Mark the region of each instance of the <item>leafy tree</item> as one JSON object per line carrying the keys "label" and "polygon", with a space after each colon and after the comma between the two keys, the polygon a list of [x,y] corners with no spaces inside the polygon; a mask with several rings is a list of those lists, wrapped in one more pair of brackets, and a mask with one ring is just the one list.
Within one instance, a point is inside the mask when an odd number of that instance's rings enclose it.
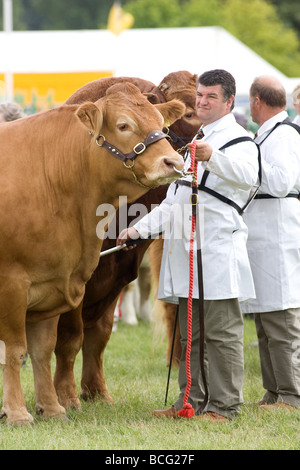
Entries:
{"label": "leafy tree", "polygon": [[225,28],[269,62],[288,76],[300,76],[300,44],[295,31],[289,28],[286,28],[280,20],[279,16],[274,6],[264,0],[225,0],[223,12],[223,24]]}
{"label": "leafy tree", "polygon": [[200,26],[213,26],[222,25],[222,11],[224,0],[189,0],[182,4],[182,8],[180,22],[181,26],[191,27]]}
{"label": "leafy tree", "polygon": [[220,24],[220,12],[224,0],[194,0],[127,0],[124,5],[124,9],[133,15],[135,20],[133,28],[148,28],[171,27],[181,27],[208,26]]}
{"label": "leafy tree", "polygon": [[[23,8],[21,1],[17,0],[12,0],[13,2],[13,28],[16,29],[27,29],[27,24],[20,18],[22,18]],[[3,2],[0,0],[0,24],[2,24],[3,12],[2,13],[3,7]],[[4,23],[3,25],[3,30],[4,28]]]}
{"label": "leafy tree", "polygon": [[178,0],[159,0],[159,2],[151,0],[130,0],[125,3],[124,8],[127,12],[131,13],[134,17],[134,23],[133,27],[138,28],[146,28],[169,27],[174,27],[178,26],[181,13],[181,11]]}
{"label": "leafy tree", "polygon": [[[108,15],[109,11],[113,4],[114,0],[21,0],[13,0],[13,21],[15,30],[60,30],[93,29],[106,28]],[[2,0],[0,0],[1,6],[0,14],[2,9]]]}
{"label": "leafy tree", "polygon": [[300,38],[300,15],[299,0],[271,0],[271,2],[276,8],[281,19],[287,27],[291,27],[296,30],[299,38]]}

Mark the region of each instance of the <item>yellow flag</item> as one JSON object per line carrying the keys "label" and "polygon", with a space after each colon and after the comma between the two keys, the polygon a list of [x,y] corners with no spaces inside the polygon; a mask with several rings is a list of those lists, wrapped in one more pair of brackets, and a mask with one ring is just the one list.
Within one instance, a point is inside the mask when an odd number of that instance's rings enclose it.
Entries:
{"label": "yellow flag", "polygon": [[119,1],[115,1],[109,13],[108,19],[108,23],[107,27],[113,34],[118,35],[124,30],[131,28],[134,22],[134,19],[132,15],[123,11]]}

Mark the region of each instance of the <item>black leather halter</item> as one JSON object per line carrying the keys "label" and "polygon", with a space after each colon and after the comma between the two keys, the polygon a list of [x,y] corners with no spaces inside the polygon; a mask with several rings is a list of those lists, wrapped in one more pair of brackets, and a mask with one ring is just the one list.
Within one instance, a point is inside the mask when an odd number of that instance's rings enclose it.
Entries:
{"label": "black leather halter", "polygon": [[163,130],[168,136],[173,144],[174,143],[175,143],[181,147],[178,149],[177,150],[178,153],[182,155],[184,154],[186,150],[187,144],[191,142],[192,138],[190,137],[184,137],[179,136],[172,130],[170,128],[164,127]]}
{"label": "black leather halter", "polygon": [[100,133],[96,139],[97,145],[104,148],[113,155],[118,158],[124,163],[128,160],[134,161],[136,157],[145,151],[147,147],[156,142],[164,138],[168,138],[168,136],[163,132],[159,130],[154,130],[149,133],[144,141],[139,143],[135,145],[132,152],[125,154],[119,150],[116,146],[114,146],[106,141],[105,136]]}
{"label": "black leather halter", "polygon": [[186,144],[191,142],[192,138],[190,137],[182,137],[177,135],[174,131],[169,128],[165,128],[167,127],[163,128],[163,132],[165,132],[170,138],[173,143],[177,143],[179,145],[183,147],[187,145]]}
{"label": "black leather halter", "polygon": [[[130,169],[135,180],[139,185],[143,187],[148,189],[152,189],[154,187],[146,185],[139,180],[133,169],[137,156],[141,154],[152,144],[164,138],[168,138],[168,136],[163,132],[159,130],[154,130],[149,133],[144,141],[139,143],[135,145],[132,152],[125,154],[122,152],[115,146],[107,142],[103,134],[99,134],[96,140],[96,144],[100,147],[104,148],[113,155],[117,158],[121,160],[126,168]],[[125,163],[128,159],[132,163],[130,164]]]}

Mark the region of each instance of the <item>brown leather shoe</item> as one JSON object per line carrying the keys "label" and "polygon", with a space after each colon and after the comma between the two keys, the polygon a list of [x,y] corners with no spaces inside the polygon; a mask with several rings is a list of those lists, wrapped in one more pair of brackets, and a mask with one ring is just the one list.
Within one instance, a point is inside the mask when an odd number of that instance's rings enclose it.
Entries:
{"label": "brown leather shoe", "polygon": [[268,403],[266,400],[262,399],[254,403],[255,405],[259,406],[263,405],[267,405]]}
{"label": "brown leather shoe", "polygon": [[273,404],[265,404],[260,406],[260,408],[266,411],[271,411],[282,410],[286,410],[293,411],[297,410],[297,408],[291,405],[287,404],[283,402],[277,402]]}
{"label": "brown leather shoe", "polygon": [[172,407],[166,410],[156,410],[152,412],[152,416],[157,417],[163,417],[176,419],[177,417],[178,419],[177,410],[174,405]]}
{"label": "brown leather shoe", "polygon": [[230,420],[224,416],[217,413],[208,411],[204,414],[194,416],[197,418],[205,421],[220,422],[227,422]]}

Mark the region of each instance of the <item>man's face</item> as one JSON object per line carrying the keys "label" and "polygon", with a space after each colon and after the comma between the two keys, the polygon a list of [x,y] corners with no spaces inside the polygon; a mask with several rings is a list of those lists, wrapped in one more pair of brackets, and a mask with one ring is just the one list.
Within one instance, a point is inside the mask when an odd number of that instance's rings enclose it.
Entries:
{"label": "man's face", "polygon": [[254,122],[260,125],[260,113],[259,115],[260,107],[260,100],[258,96],[251,96],[250,94],[249,98],[250,108],[250,112],[253,122]]}
{"label": "man's face", "polygon": [[299,102],[295,103],[294,104],[294,105],[295,110],[296,108],[297,114],[300,114],[300,99]]}
{"label": "man's face", "polygon": [[234,100],[233,96],[226,101],[224,101],[224,98],[221,85],[209,86],[207,87],[199,84],[197,88],[196,105],[197,115],[204,125],[210,124],[211,123],[230,113],[232,104]]}

